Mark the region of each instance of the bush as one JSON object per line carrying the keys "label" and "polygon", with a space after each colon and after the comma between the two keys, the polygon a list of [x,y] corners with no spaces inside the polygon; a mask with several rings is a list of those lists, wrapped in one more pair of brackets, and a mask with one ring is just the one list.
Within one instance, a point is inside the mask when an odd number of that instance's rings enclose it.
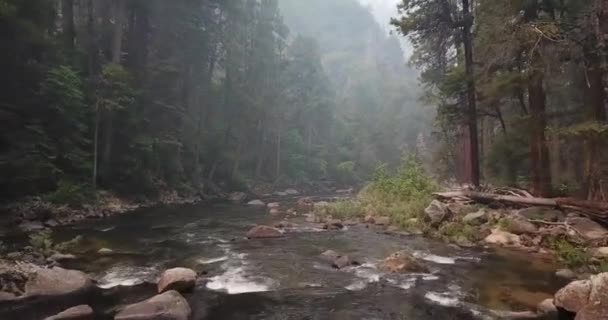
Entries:
{"label": "bush", "polygon": [[354,183],[358,180],[356,176],[355,169],[355,163],[352,161],[348,161],[340,163],[336,167],[336,178],[339,183],[344,184],[350,184]]}
{"label": "bush", "polygon": [[60,181],[56,190],[53,192],[45,196],[45,200],[46,200],[52,203],[61,205],[66,204],[73,207],[78,207],[89,203],[93,203],[97,201],[96,193],[90,185],[84,184],[79,184],[68,181]]}
{"label": "bush", "polygon": [[552,246],[560,260],[567,266],[571,268],[578,268],[590,265],[591,255],[582,248],[577,247],[569,242],[565,239],[558,239],[553,242]]}

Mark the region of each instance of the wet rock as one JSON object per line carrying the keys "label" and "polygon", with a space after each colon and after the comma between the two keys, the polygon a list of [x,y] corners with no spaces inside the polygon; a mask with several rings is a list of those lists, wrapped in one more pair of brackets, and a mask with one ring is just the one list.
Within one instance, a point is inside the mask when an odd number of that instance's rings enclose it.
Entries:
{"label": "wet rock", "polygon": [[246,197],[247,199],[247,194],[243,192],[233,192],[228,195],[228,200],[230,201],[239,203],[245,201]]}
{"label": "wet rock", "polygon": [[0,302],[6,301],[10,301],[16,299],[17,299],[17,297],[14,293],[8,292],[6,292],[0,291]]}
{"label": "wet rock", "polygon": [[158,293],[162,293],[167,291],[174,290],[179,292],[183,292],[191,290],[195,285],[197,275],[195,271],[187,268],[173,268],[163,272],[157,285],[157,289]]}
{"label": "wet rock", "polygon": [[393,273],[418,272],[428,272],[427,268],[419,262],[417,258],[406,252],[402,251],[393,254],[388,257],[382,262],[381,269],[386,272]]}
{"label": "wet rock", "polygon": [[608,247],[601,247],[597,248],[591,249],[592,255],[594,258],[603,259],[608,259]]}
{"label": "wet rock", "polygon": [[518,210],[516,214],[527,219],[542,220],[551,222],[555,222],[563,220],[565,218],[565,214],[561,211],[549,208],[543,207],[529,207],[531,208],[526,208]]}
{"label": "wet rock", "polygon": [[305,221],[311,223],[320,223],[321,221],[321,220],[317,215],[313,214],[308,214],[306,217]]}
{"label": "wet rock", "polygon": [[344,228],[344,226],[341,220],[337,219],[331,219],[326,222],[326,224],[324,224],[323,229],[330,230],[340,230]]}
{"label": "wet rock", "polygon": [[274,227],[280,229],[285,228],[289,228],[293,227],[293,225],[287,221],[282,221],[275,224]]}
{"label": "wet rock", "polygon": [[46,221],[45,222],[44,224],[49,227],[57,227],[59,225],[59,221],[58,223],[57,220],[54,219],[50,219]]}
{"label": "wet rock", "polygon": [[537,233],[538,229],[534,224],[528,221],[521,217],[513,216],[509,216],[505,218],[507,226],[507,231],[517,235],[530,234]]}
{"label": "wet rock", "polygon": [[110,255],[114,253],[115,252],[111,249],[107,248],[102,248],[98,250],[98,254],[103,255]]}
{"label": "wet rock", "polygon": [[555,275],[559,278],[565,279],[568,280],[573,280],[578,278],[577,274],[571,270],[569,269],[561,269],[557,271],[556,271]]}
{"label": "wet rock", "polygon": [[324,252],[319,256],[324,260],[333,263],[334,260],[341,256],[341,255],[336,252],[332,250],[328,250]]}
{"label": "wet rock", "polygon": [[265,206],[265,203],[263,201],[259,200],[252,200],[247,203],[247,205],[252,206]]}
{"label": "wet rock", "polygon": [[491,234],[487,236],[484,240],[485,242],[490,244],[507,245],[520,245],[520,236],[498,229],[493,229]]}
{"label": "wet rock", "polygon": [[553,299],[545,299],[537,305],[537,312],[542,315],[546,316],[551,315],[553,315],[557,313],[557,309],[554,304]]}
{"label": "wet rock", "polygon": [[567,218],[566,222],[586,241],[591,241],[600,240],[608,237],[608,230],[599,224],[587,218],[578,217]]}
{"label": "wet rock", "polygon": [[47,261],[52,262],[64,262],[70,260],[75,260],[76,258],[77,257],[71,254],[67,254],[55,253],[48,258]]}
{"label": "wet rock", "polygon": [[270,208],[269,214],[273,216],[277,216],[281,214],[281,211],[277,208],[272,208],[271,210]]}
{"label": "wet rock", "polygon": [[40,231],[44,229],[45,229],[45,227],[41,222],[37,221],[31,221],[29,222],[24,222],[19,225],[19,229],[23,232],[30,233],[28,232]]}
{"label": "wet rock", "polygon": [[437,200],[433,200],[429,206],[425,210],[426,215],[433,225],[439,224],[447,218],[449,214],[449,210],[445,204]]}
{"label": "wet rock", "polygon": [[81,305],[74,307],[70,308],[56,315],[49,317],[45,318],[45,320],[90,320],[94,318],[94,313],[91,307],[87,305]]}
{"label": "wet rock", "polygon": [[287,210],[286,213],[286,214],[294,216],[297,215],[297,211],[295,209],[291,208]]}
{"label": "wet rock", "polygon": [[188,320],[191,314],[191,309],[187,301],[176,291],[168,291],[144,301],[127,306],[116,315],[114,319],[119,320]]}
{"label": "wet rock", "polygon": [[391,221],[389,217],[383,216],[379,217],[376,217],[374,223],[375,225],[384,226],[390,225]]}
{"label": "wet rock", "polygon": [[283,236],[283,234],[278,229],[268,226],[260,225],[255,227],[253,227],[248,233],[247,231],[246,237],[252,239],[278,238]]}
{"label": "wet rock", "polygon": [[581,280],[572,282],[565,287],[561,289],[555,294],[555,298],[554,302],[555,306],[566,310],[570,312],[576,313],[588,304],[589,299],[591,292],[592,285],[590,280]]}
{"label": "wet rock", "polygon": [[280,203],[278,202],[274,202],[272,203],[268,203],[267,206],[269,209],[278,208],[280,207]]}
{"label": "wet rock", "polygon": [[92,281],[87,275],[80,271],[63,269],[59,267],[54,267],[51,269],[47,269],[35,266],[31,266],[29,270],[29,277],[25,285],[25,296],[58,296],[87,291],[92,288]]}
{"label": "wet rock", "polygon": [[463,221],[465,223],[473,225],[480,225],[488,221],[488,214],[487,209],[483,208],[476,212],[470,213],[464,216]]}
{"label": "wet rock", "polygon": [[287,189],[283,192],[286,193],[288,195],[297,195],[301,193],[298,190],[291,188]]}
{"label": "wet rock", "polygon": [[608,316],[608,304],[590,304],[581,309],[577,314],[575,320],[606,320]]}
{"label": "wet rock", "polygon": [[333,261],[332,266],[337,269],[341,269],[351,265],[352,263],[351,259],[346,255],[344,255],[337,258]]}

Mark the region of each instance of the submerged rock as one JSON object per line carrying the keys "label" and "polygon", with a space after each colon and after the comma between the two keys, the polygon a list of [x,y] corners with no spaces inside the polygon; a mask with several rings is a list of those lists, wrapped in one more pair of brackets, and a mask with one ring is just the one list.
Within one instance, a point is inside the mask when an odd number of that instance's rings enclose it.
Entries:
{"label": "submerged rock", "polygon": [[94,318],[94,313],[91,307],[87,305],[81,305],[74,307],[70,308],[56,315],[49,317],[45,318],[45,320],[90,320]]}
{"label": "submerged rock", "polygon": [[418,272],[428,272],[427,268],[419,262],[417,258],[406,252],[402,251],[393,254],[388,257],[382,262],[381,269],[386,272],[393,273]]}
{"label": "submerged rock", "polygon": [[188,291],[192,289],[195,285],[197,276],[196,272],[190,269],[186,268],[174,268],[165,271],[161,276],[157,286],[158,293],[162,293],[167,291],[174,290],[180,292]]}
{"label": "submerged rock", "polygon": [[449,210],[445,204],[437,200],[433,200],[429,206],[424,210],[428,218],[432,224],[439,224],[447,218],[449,214]]}
{"label": "submerged rock", "polygon": [[187,301],[176,291],[171,290],[153,297],[147,300],[127,306],[117,314],[113,319],[117,320],[188,320],[191,314],[191,309]]}
{"label": "submerged rock", "polygon": [[259,200],[253,200],[249,202],[248,201],[247,205],[252,206],[265,206],[265,203],[263,201]]}
{"label": "submerged rock", "polygon": [[339,257],[333,261],[332,266],[337,269],[341,269],[351,265],[353,263],[352,262],[349,256],[345,255]]}
{"label": "submerged rock", "polygon": [[280,230],[277,229],[269,226],[259,225],[260,226],[253,227],[246,235],[247,238],[254,239],[275,238],[282,237],[283,235]]}

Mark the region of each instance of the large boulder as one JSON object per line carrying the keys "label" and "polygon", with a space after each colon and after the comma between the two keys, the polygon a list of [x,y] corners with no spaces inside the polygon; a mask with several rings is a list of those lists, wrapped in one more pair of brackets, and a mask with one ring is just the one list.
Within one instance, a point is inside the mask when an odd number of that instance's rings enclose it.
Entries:
{"label": "large boulder", "polygon": [[407,252],[401,251],[393,254],[388,257],[382,262],[381,269],[385,272],[394,273],[417,272],[428,272],[427,268],[419,262],[417,258]]}
{"label": "large boulder", "polygon": [[162,293],[167,291],[174,290],[180,292],[188,291],[195,287],[196,279],[197,275],[196,272],[190,269],[186,268],[173,268],[163,272],[157,285],[158,293]]}
{"label": "large boulder", "polygon": [[153,297],[147,300],[127,306],[114,317],[115,320],[188,320],[191,314],[191,309],[186,300],[176,291],[171,290]]}
{"label": "large boulder", "polygon": [[25,296],[58,296],[87,291],[92,288],[92,281],[87,275],[80,271],[63,269],[64,268],[56,267],[50,269],[34,266],[30,266],[28,281],[25,284]]}
{"label": "large boulder", "polygon": [[247,196],[247,194],[243,192],[233,192],[228,195],[228,200],[234,202],[240,203],[246,200]]}
{"label": "large boulder", "polygon": [[433,200],[429,206],[424,210],[428,218],[432,224],[438,224],[445,220],[449,216],[449,211],[446,205],[441,202],[437,200]]}
{"label": "large boulder", "polygon": [[94,313],[91,307],[87,305],[81,305],[74,307],[70,308],[56,315],[49,317],[45,318],[45,320],[92,320],[94,317]]}
{"label": "large boulder", "polygon": [[566,220],[567,224],[571,226],[584,240],[589,241],[593,241],[600,240],[604,239],[608,237],[608,230],[599,224],[587,218],[579,217],[571,217]]}
{"label": "large boulder", "polygon": [[557,307],[576,314],[575,320],[603,320],[607,319],[608,311],[608,273],[603,273],[591,276],[588,280],[581,280],[572,282],[555,294],[555,306]]}
{"label": "large boulder", "polygon": [[520,244],[520,237],[517,235],[495,228],[497,229],[493,229],[491,234],[487,236],[484,240],[485,242],[490,244],[505,245],[505,246],[510,245],[515,245],[515,246]]}
{"label": "large boulder", "polygon": [[507,231],[517,235],[529,234],[533,234],[537,233],[538,229],[534,224],[530,222],[526,219],[522,217],[516,216],[509,216],[505,218]]}
{"label": "large boulder", "polygon": [[246,237],[252,239],[276,238],[282,237],[283,235],[280,230],[269,226],[268,226],[261,225],[253,227],[248,233],[247,231]]}

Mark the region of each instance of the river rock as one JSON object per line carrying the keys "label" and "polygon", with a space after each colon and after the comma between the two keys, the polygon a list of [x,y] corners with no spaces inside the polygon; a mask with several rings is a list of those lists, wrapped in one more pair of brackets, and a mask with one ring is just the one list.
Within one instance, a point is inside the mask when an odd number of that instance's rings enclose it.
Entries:
{"label": "river rock", "polygon": [[283,192],[289,195],[297,195],[301,193],[298,190],[291,188],[287,189]]}
{"label": "river rock", "polygon": [[349,256],[345,255],[341,255],[343,256],[340,256],[333,261],[332,266],[337,269],[341,269],[346,267],[352,264],[352,262]]}
{"label": "river rock", "polygon": [[333,262],[336,259],[341,256],[341,255],[336,252],[332,250],[328,250],[322,253],[321,253],[320,257],[324,260],[329,262]]}
{"label": "river rock", "polygon": [[25,296],[58,296],[87,291],[92,288],[92,281],[87,275],[80,271],[63,269],[59,267],[54,267],[50,269],[35,266],[31,266],[29,272],[29,277],[25,285]]}
{"label": "river rock", "polygon": [[364,223],[369,224],[375,224],[375,219],[374,215],[369,214],[367,215],[366,215],[364,219]]}
{"label": "river rock", "polygon": [[561,211],[549,208],[543,207],[529,207],[531,208],[526,208],[518,210],[516,214],[527,219],[542,220],[551,222],[555,222],[563,220],[565,218],[565,214]]}
{"label": "river rock", "polygon": [[464,216],[463,218],[463,222],[468,224],[475,225],[480,225],[488,221],[488,214],[487,209],[483,208],[476,212],[470,213]]}
{"label": "river rock", "polygon": [[247,203],[247,205],[252,206],[265,206],[265,203],[263,201],[259,200],[252,200]]}
{"label": "river rock", "polygon": [[579,217],[571,217],[566,220],[567,224],[569,224],[578,234],[578,235],[582,236],[584,240],[589,241],[601,240],[608,237],[608,230],[599,224],[587,218]]}
{"label": "river rock", "polygon": [[493,229],[491,234],[487,236],[484,240],[485,242],[490,244],[507,245],[520,245],[520,237],[517,235],[495,228],[497,229]]}
{"label": "river rock", "polygon": [[98,250],[98,254],[103,255],[110,255],[114,253],[115,252],[111,249],[107,248],[102,248]]}
{"label": "river rock", "polygon": [[87,305],[81,305],[74,307],[70,308],[56,315],[49,317],[45,318],[45,320],[92,320],[94,317],[94,313],[91,307]]}
{"label": "river rock", "polygon": [[277,208],[273,208],[269,210],[269,214],[273,216],[277,216],[281,214],[281,211]]}
{"label": "river rock", "polygon": [[380,226],[386,226],[390,225],[391,221],[392,220],[388,217],[384,216],[379,216],[381,217],[376,217],[374,220],[374,224]]}
{"label": "river rock", "polygon": [[449,214],[449,210],[445,204],[437,200],[433,200],[429,206],[424,210],[428,218],[432,224],[439,224],[447,218]]}
{"label": "river rock", "polygon": [[306,197],[298,199],[297,204],[297,210],[303,212],[307,212],[313,209],[314,205],[314,201],[310,198],[309,197]]}
{"label": "river rock", "polygon": [[534,224],[526,220],[525,218],[516,216],[509,216],[504,218],[507,224],[507,231],[517,235],[530,234],[537,233],[538,229]]}
{"label": "river rock", "polygon": [[590,280],[581,280],[572,282],[565,287],[559,290],[555,295],[555,301],[554,299],[555,306],[566,310],[570,312],[576,313],[588,304],[591,291],[592,285]]}
{"label": "river rock", "polygon": [[547,315],[552,315],[557,313],[557,309],[554,304],[553,299],[549,298],[544,300],[537,305],[537,312],[542,315],[549,316]]}
{"label": "river rock", "polygon": [[324,224],[323,229],[330,230],[340,230],[344,228],[344,226],[341,220],[337,219],[330,219]]}
{"label": "river rock", "polygon": [[75,260],[76,258],[77,257],[71,254],[67,254],[55,253],[48,258],[47,261],[52,262],[62,262],[70,260]]}
{"label": "river rock", "polygon": [[115,320],[188,320],[191,314],[191,309],[187,301],[176,291],[171,290],[153,297],[147,300],[127,306],[114,317]]}
{"label": "river rock", "polygon": [[428,272],[428,269],[423,265],[412,255],[406,252],[402,251],[393,254],[388,257],[382,262],[381,269],[386,272],[393,273],[418,272]]}
{"label": "river rock", "polygon": [[279,229],[286,228],[292,228],[293,226],[293,224],[287,221],[282,221],[275,224],[274,227]]}
{"label": "river rock", "polygon": [[276,238],[282,237],[284,235],[278,229],[268,226],[260,225],[255,227],[253,227],[248,233],[247,231],[246,237],[252,239]]}
{"label": "river rock", "polygon": [[247,194],[243,192],[233,192],[228,195],[228,200],[230,201],[239,203],[245,201],[246,197],[247,199]]}
{"label": "river rock", "polygon": [[557,271],[556,271],[555,275],[559,278],[565,279],[568,280],[573,280],[577,278],[578,278],[577,274],[573,271],[569,269],[561,269]]}
{"label": "river rock", "polygon": [[23,232],[30,233],[28,232],[40,231],[44,229],[45,229],[45,227],[41,222],[37,221],[30,221],[28,222],[24,222],[19,225],[19,229]]}
{"label": "river rock", "polygon": [[280,207],[280,203],[278,202],[274,202],[272,203],[268,203],[267,206],[269,209],[278,208]]}
{"label": "river rock", "polygon": [[50,219],[46,221],[45,222],[44,224],[49,227],[57,227],[59,225],[59,221],[58,223],[57,220],[54,219]]}
{"label": "river rock", "polygon": [[595,248],[591,250],[592,255],[594,258],[603,259],[608,259],[608,247],[598,247],[600,248]]}
{"label": "river rock", "polygon": [[191,290],[195,285],[197,275],[195,271],[187,268],[173,268],[163,272],[158,283],[157,288],[158,293],[162,293],[167,291],[174,290],[179,292],[183,292]]}

